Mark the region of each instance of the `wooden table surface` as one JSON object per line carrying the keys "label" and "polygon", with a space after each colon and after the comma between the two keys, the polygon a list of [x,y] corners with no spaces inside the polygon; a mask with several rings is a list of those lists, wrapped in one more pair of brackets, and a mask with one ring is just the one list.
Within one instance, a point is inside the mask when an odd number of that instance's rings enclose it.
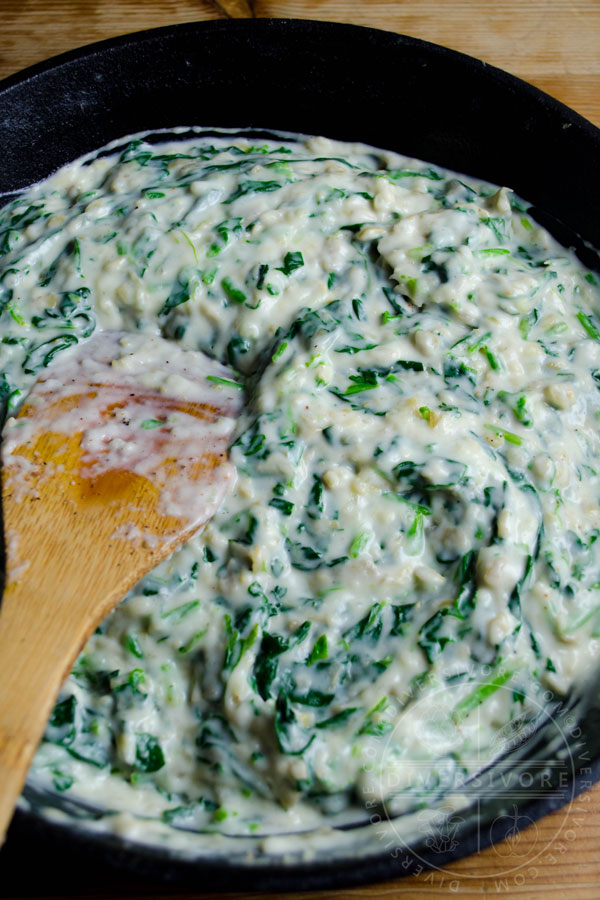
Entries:
{"label": "wooden table surface", "polygon": [[[600,0],[501,0],[265,0],[256,0],[251,4],[257,17],[310,18],[374,26],[428,40],[468,53],[519,76],[545,90],[600,126]],[[600,784],[581,795],[568,809],[558,811],[523,831],[517,843],[497,845],[441,871],[426,872],[406,879],[355,889],[288,895],[291,900],[337,900],[397,898],[506,897],[524,900],[598,900],[600,896]],[[118,34],[178,23],[226,16],[211,0],[0,0],[0,78],[61,52]],[[98,898],[154,898],[179,896],[170,889],[141,883],[132,888],[112,881],[107,887],[82,886],[82,895]],[[222,0],[222,7],[244,6],[240,0]],[[8,896],[2,885],[2,860],[0,856],[0,896]],[[210,900],[214,895],[198,893],[184,895]]]}

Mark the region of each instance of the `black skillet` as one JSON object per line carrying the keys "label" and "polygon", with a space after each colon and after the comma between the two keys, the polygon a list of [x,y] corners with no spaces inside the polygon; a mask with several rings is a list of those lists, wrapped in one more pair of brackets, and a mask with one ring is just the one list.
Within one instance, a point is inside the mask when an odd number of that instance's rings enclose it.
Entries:
{"label": "black skillet", "polygon": [[[568,108],[520,80],[476,60],[441,47],[383,31],[313,21],[239,20],[180,25],[126,36],[74,51],[15,75],[0,84],[0,193],[5,199],[77,157],[113,139],[142,130],[195,125],[304,132],[388,148],[513,188],[533,204],[532,214],[564,243],[573,246],[589,268],[600,268],[593,246],[600,247],[600,131]],[[326,853],[305,864],[250,867],[220,860],[189,863],[159,849],[145,850],[108,837],[90,836],[76,827],[51,826],[34,813],[18,813],[0,857],[1,895],[62,895],[149,888],[161,881],[183,890],[297,890],[338,887],[404,875],[426,866],[441,868],[450,882],[455,860],[502,838],[572,799],[600,775],[600,701],[595,687],[583,703],[571,698],[534,735],[489,772],[472,814],[457,815],[445,833],[424,833],[412,848],[378,842],[364,854],[341,858]],[[508,886],[519,883],[518,853],[501,868]],[[542,862],[552,847],[540,847],[538,860]],[[512,773],[513,782],[507,787],[506,772]]]}

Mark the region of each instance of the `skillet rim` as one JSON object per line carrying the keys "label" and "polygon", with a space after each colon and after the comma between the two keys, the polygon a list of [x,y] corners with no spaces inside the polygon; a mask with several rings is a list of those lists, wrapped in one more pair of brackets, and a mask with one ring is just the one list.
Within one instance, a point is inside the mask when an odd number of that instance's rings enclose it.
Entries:
{"label": "skillet rim", "polygon": [[[428,65],[451,63],[500,86],[511,96],[520,95],[523,102],[542,109],[573,137],[594,143],[600,151],[600,129],[560,101],[517,77],[468,55],[421,39],[369,27],[307,19],[276,19],[230,20],[214,19],[153,28],[117,36],[76,48],[12,74],[0,82],[0,115],[3,102],[22,89],[77,64],[92,64],[94,60],[121,49],[145,47],[150,42],[164,39],[176,41],[178,36],[216,34],[236,32],[249,37],[255,32],[282,34],[287,28],[286,39],[292,40],[300,34],[309,36],[315,32],[337,36],[339,41],[348,35],[399,50],[409,48],[424,55]],[[398,863],[384,852],[375,857],[355,861],[350,865],[347,860],[328,864],[268,870],[253,867],[253,890],[297,890],[362,884],[370,881],[410,874],[410,870],[399,868]],[[241,888],[247,888],[249,870],[245,867],[223,870],[222,862],[212,866],[203,861],[185,865],[183,878],[171,869],[181,867],[181,863],[171,857],[158,864],[154,876],[193,887],[199,873],[208,878],[208,885],[223,891],[225,880],[230,890],[233,881]],[[523,812],[534,820],[560,805],[553,796],[523,806]],[[600,753],[592,763],[593,775],[576,773],[573,782],[574,796],[584,789],[588,781],[600,778]],[[132,868],[137,871],[156,862],[156,852],[142,847],[139,851],[139,860]],[[475,848],[475,835],[463,839],[458,853],[449,855],[446,861],[469,855]],[[31,828],[31,815],[19,810],[16,831]],[[97,835],[90,835],[95,849],[102,842]],[[108,860],[114,851],[109,841],[105,853]],[[488,840],[478,841],[477,847],[492,843],[491,834]],[[42,826],[57,832],[51,824],[43,822]],[[84,845],[89,838],[76,836]],[[7,122],[0,121],[0,135]],[[272,126],[265,124],[266,131]]]}

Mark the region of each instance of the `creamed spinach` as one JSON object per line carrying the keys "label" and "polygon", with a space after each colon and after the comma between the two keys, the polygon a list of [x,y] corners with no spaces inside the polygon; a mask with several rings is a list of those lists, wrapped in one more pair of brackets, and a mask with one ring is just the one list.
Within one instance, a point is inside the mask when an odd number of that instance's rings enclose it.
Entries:
{"label": "creamed spinach", "polygon": [[597,278],[538,226],[512,192],[385,151],[315,138],[269,142],[201,135],[161,145],[142,139],[72,164],[0,211],[1,403],[7,416],[17,410],[39,372],[100,328],[161,335],[185,348],[200,349],[229,366],[245,395],[245,410],[231,448],[237,483],[205,530],[138,584],[88,642],[63,688],[37,756],[33,778],[103,808],[205,833],[261,835],[313,828],[381,802],[396,812],[425,805],[473,773],[474,748],[488,760],[543,707],[548,690],[562,695],[591,669],[600,648],[600,292]]}

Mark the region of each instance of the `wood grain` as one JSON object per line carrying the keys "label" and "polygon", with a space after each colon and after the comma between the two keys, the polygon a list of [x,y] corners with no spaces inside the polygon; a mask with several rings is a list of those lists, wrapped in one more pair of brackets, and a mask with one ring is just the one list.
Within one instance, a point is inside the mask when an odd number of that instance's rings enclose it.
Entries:
{"label": "wood grain", "polygon": [[[600,2],[593,0],[503,0],[502,4],[475,0],[254,0],[255,16],[309,18],[352,23],[399,32],[447,46],[494,64],[540,87],[600,126]],[[392,882],[349,890],[289,894],[290,900],[381,900],[387,898],[442,900],[453,897],[513,897],[517,900],[597,900],[600,896],[600,785],[584,793],[570,810],[553,813],[522,833],[523,840],[508,858],[515,868],[508,877],[506,849],[490,848],[455,865],[450,872],[434,872]],[[225,17],[210,0],[52,0],[51,7],[47,0],[0,0],[0,78],[65,50],[119,34],[176,23]],[[150,898],[178,897],[177,891],[139,882],[135,888],[126,887],[127,896]],[[104,889],[82,884],[81,896],[102,898],[126,896],[118,880],[108,880]],[[197,892],[185,896],[214,900],[219,896]],[[235,897],[261,896],[247,893]]]}

